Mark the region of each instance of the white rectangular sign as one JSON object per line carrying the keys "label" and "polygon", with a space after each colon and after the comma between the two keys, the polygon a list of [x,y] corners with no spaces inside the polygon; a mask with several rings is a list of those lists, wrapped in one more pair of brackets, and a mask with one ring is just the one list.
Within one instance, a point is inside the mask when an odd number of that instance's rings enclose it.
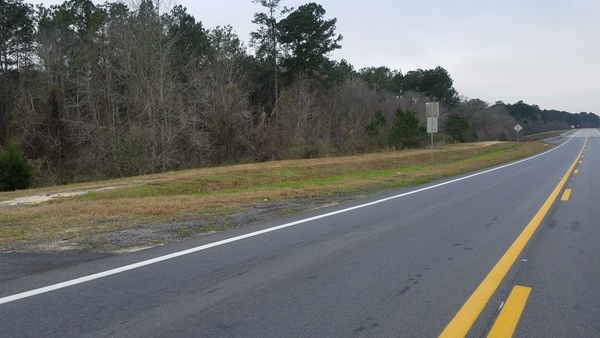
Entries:
{"label": "white rectangular sign", "polygon": [[426,102],[426,117],[430,118],[431,117],[435,117],[435,118],[439,117],[439,102]]}
{"label": "white rectangular sign", "polygon": [[438,118],[436,117],[428,117],[427,120],[427,132],[430,133],[437,133],[438,131]]}

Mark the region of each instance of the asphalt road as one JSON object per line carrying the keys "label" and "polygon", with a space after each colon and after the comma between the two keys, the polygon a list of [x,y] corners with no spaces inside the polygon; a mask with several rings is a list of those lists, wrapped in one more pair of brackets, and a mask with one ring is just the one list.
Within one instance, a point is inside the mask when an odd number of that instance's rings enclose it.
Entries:
{"label": "asphalt road", "polygon": [[[472,337],[486,336],[503,310],[517,313],[507,300],[515,285],[530,291],[517,318],[515,337],[600,337],[600,293],[596,292],[600,283],[600,211],[596,192],[600,189],[594,170],[599,164],[600,132],[592,129],[578,131],[574,137],[548,153],[515,164],[437,182],[423,186],[382,194],[366,199],[131,254],[120,255],[0,283],[0,337],[84,337],[88,336],[143,337],[436,337],[457,323]],[[508,251],[515,255],[495,287],[482,287],[496,271],[496,265]],[[473,298],[483,304],[472,320],[462,318],[460,310]],[[526,228],[534,230],[521,251],[511,248]],[[538,227],[531,224],[549,202],[553,204],[541,216]],[[561,202],[564,189],[571,189],[570,199]],[[476,296],[481,288],[489,290],[489,296]],[[588,142],[581,163],[575,160]],[[559,190],[558,200],[547,202]],[[579,171],[565,178],[573,167]]]}

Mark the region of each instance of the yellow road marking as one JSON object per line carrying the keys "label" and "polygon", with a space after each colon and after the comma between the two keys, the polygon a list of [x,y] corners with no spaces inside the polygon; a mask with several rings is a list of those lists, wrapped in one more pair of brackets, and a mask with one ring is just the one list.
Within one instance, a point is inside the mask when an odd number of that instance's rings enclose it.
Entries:
{"label": "yellow road marking", "polygon": [[472,294],[439,336],[440,337],[464,337],[468,332],[483,309],[526,245],[550,209],[560,193],[581,157],[587,143],[586,137],[582,149],[575,160],[571,165],[551,194],[521,233]]}
{"label": "yellow road marking", "polygon": [[517,285],[512,290],[506,303],[494,324],[487,338],[499,338],[512,337],[525,306],[532,288]]}
{"label": "yellow road marking", "polygon": [[572,190],[570,189],[565,189],[565,190],[561,198],[561,201],[568,201],[570,197]]}
{"label": "yellow road marking", "polygon": [[574,174],[578,174],[579,173],[579,169],[575,169],[574,172]]}

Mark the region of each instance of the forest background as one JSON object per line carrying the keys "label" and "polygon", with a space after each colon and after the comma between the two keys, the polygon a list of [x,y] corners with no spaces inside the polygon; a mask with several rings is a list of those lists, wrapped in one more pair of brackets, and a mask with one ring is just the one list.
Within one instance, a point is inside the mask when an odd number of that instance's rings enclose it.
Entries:
{"label": "forest background", "polygon": [[35,185],[42,186],[155,173],[189,168],[285,159],[338,156],[422,146],[427,140],[425,128],[425,102],[440,101],[440,133],[436,137],[437,142],[462,142],[516,139],[515,124],[522,124],[524,134],[583,127],[600,127],[600,118],[592,113],[548,110],[519,101],[513,104],[498,102],[491,104],[462,96],[454,89],[451,75],[442,67],[401,72],[380,65],[356,70],[347,60],[330,60],[330,52],[342,48],[343,38],[336,30],[336,18],[327,18],[325,8],[314,2],[287,9],[280,0],[257,0],[263,10],[247,17],[256,25],[247,47],[231,26],[207,29],[182,6],[163,8],[159,0],[112,2],[96,5],[88,0],[70,0],[48,8],[18,0],[0,0],[0,149],[16,143],[34,168]]}

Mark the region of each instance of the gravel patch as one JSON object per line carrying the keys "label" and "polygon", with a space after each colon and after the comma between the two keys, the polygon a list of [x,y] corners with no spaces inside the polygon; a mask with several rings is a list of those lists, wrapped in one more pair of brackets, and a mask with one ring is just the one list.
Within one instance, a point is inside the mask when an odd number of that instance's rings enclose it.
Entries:
{"label": "gravel patch", "polygon": [[118,253],[136,251],[141,249],[176,241],[201,236],[218,231],[245,226],[308,210],[317,209],[355,199],[358,196],[345,195],[325,196],[298,198],[289,200],[248,204],[238,211],[232,213],[211,215],[207,217],[175,222],[167,222],[155,224],[144,224],[134,228],[99,234],[95,236],[99,242],[103,243],[106,248],[110,248],[110,251]]}

